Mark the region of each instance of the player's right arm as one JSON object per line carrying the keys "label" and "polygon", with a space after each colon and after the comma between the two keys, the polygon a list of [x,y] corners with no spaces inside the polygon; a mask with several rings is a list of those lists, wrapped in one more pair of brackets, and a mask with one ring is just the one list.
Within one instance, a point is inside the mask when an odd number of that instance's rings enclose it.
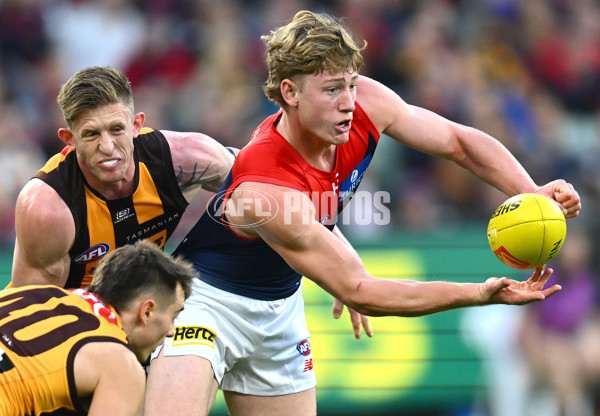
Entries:
{"label": "player's right arm", "polygon": [[[553,271],[538,269],[528,281],[516,281],[505,278],[489,278],[484,283],[424,282],[405,280],[378,279],[368,273],[356,253],[337,237],[315,220],[315,208],[306,195],[296,190],[270,184],[251,182],[244,182],[238,186],[231,196],[231,206],[245,208],[237,211],[228,211],[228,221],[237,232],[248,237],[260,237],[276,251],[297,272],[312,280],[346,305],[364,315],[377,316],[391,315],[404,316],[419,316],[460,307],[473,306],[496,303],[523,304],[541,300],[561,289],[557,285],[544,289],[545,283]],[[256,195],[267,195],[272,198],[270,206],[279,207],[267,221],[264,216],[265,201],[256,200]],[[289,205],[290,200],[301,200],[300,204],[295,203],[293,209]]]}
{"label": "player's right arm", "polygon": [[83,346],[77,354],[74,363],[74,373],[77,392],[81,402],[85,407],[89,406],[88,416],[132,416],[137,415],[143,399],[145,386],[145,375],[141,365],[133,353],[124,345],[112,342],[92,342]]}
{"label": "player's right arm", "polygon": [[69,208],[55,190],[41,180],[33,179],[27,183],[18,196],[15,211],[15,227],[16,235],[12,271],[12,285],[16,287],[31,284],[51,284],[64,287],[69,273],[70,261],[68,252],[72,245],[75,237],[75,224]]}

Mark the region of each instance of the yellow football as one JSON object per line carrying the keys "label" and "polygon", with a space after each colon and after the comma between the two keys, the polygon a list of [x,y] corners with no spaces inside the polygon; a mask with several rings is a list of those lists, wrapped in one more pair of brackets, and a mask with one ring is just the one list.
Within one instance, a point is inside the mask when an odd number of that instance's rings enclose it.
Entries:
{"label": "yellow football", "polygon": [[512,197],[508,199],[496,209],[489,222],[487,232],[489,245],[497,258],[509,267],[521,270],[534,269],[547,263],[559,252],[566,238],[566,223],[564,215],[556,202],[542,195],[531,193],[524,193]]}

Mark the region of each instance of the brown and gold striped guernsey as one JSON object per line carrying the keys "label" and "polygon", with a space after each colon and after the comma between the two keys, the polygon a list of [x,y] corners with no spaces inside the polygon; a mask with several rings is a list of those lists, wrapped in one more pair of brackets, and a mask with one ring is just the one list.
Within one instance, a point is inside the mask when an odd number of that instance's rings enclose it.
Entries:
{"label": "brown and gold striped guernsey", "polygon": [[183,195],[177,182],[168,143],[161,132],[144,127],[138,137],[134,139],[134,161],[136,165],[135,182],[135,190],[132,196],[115,200],[107,200],[88,185],[78,165],[75,151],[66,151],[53,156],[35,176],[54,188],[71,210],[75,222],[76,234],[74,243],[69,253],[71,261],[69,274],[65,288],[86,287],[91,282],[92,272],[102,257],[115,248],[132,243],[142,238],[154,241],[162,248],[177,226],[188,203]]}
{"label": "brown and gold striped guernsey", "polygon": [[73,293],[55,286],[26,286],[21,288],[13,288],[0,291],[0,415],[8,416],[86,415],[79,401],[74,378],[73,366],[76,354],[88,342],[115,342],[128,346],[127,337],[113,308],[105,304],[97,296],[76,288]]}

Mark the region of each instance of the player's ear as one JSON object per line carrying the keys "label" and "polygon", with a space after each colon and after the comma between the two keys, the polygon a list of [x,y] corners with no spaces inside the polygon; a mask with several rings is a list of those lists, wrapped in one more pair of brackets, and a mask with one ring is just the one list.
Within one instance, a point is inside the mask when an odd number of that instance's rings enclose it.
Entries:
{"label": "player's ear", "polygon": [[143,300],[140,305],[139,312],[139,319],[142,324],[146,325],[148,321],[152,316],[152,315],[156,309],[156,302],[153,298],[149,298]]}
{"label": "player's ear", "polygon": [[297,106],[298,85],[294,82],[288,79],[284,79],[281,83],[280,87],[282,96],[284,100],[289,106],[293,107]]}
{"label": "player's ear", "polygon": [[141,112],[139,112],[133,116],[133,121],[132,119],[133,125],[133,138],[137,137],[144,124],[145,120],[145,113]]}
{"label": "player's ear", "polygon": [[58,131],[58,137],[68,146],[73,146],[73,134],[70,129],[66,128],[59,128]]}

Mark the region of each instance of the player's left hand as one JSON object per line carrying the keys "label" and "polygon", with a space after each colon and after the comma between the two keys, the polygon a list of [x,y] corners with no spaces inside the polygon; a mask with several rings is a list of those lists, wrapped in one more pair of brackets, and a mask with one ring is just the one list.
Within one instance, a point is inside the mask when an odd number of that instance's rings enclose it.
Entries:
{"label": "player's left hand", "polygon": [[581,204],[580,198],[578,193],[571,184],[562,179],[558,179],[548,183],[538,188],[536,192],[537,193],[544,195],[556,201],[561,208],[566,218],[573,218],[579,215]]}
{"label": "player's left hand", "polygon": [[546,269],[544,265],[536,269],[531,277],[525,281],[519,281],[510,279],[506,277],[499,278],[493,277],[487,279],[480,287],[482,298],[484,304],[503,304],[522,305],[546,299],[562,289],[560,285],[554,285],[548,288],[544,289],[546,283],[553,272],[552,268]]}
{"label": "player's left hand", "polygon": [[[364,329],[367,336],[371,337],[373,336],[373,332],[370,325],[369,317],[361,314],[354,310],[348,307],[348,309],[353,327],[354,333],[356,339],[360,339],[361,333],[361,324]],[[340,301],[338,299],[334,299],[333,310],[333,316],[336,320],[341,316],[344,308],[344,304]]]}

